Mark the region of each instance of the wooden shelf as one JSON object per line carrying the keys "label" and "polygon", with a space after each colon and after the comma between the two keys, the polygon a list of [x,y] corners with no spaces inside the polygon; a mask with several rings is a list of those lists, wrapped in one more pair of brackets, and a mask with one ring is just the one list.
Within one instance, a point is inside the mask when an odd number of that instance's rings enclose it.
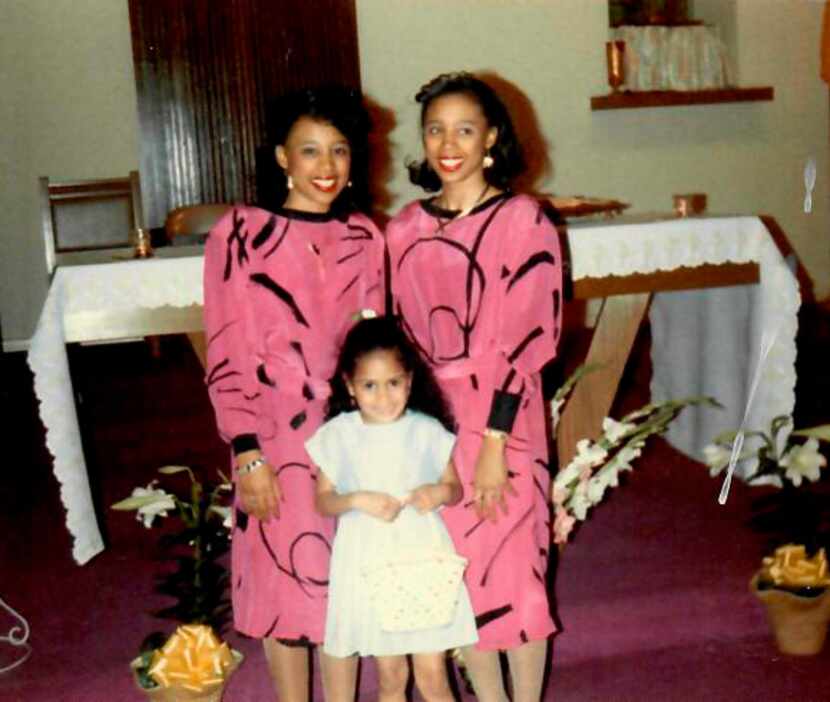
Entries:
{"label": "wooden shelf", "polygon": [[755,101],[770,101],[774,99],[774,89],[770,86],[733,88],[691,91],[666,91],[620,92],[607,95],[591,97],[591,110],[624,109],[654,107],[661,107]]}

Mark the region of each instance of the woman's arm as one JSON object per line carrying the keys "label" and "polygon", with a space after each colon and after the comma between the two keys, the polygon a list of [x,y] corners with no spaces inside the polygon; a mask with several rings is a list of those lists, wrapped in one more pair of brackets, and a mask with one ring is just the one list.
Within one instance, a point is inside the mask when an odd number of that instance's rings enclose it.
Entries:
{"label": "woman's arm", "polygon": [[561,253],[557,231],[539,205],[524,198],[511,223],[512,236],[505,263],[512,274],[502,279],[499,293],[501,300],[497,341],[501,351],[493,379],[491,407],[476,465],[473,499],[475,508],[480,517],[494,520],[498,518],[497,505],[506,513],[506,493],[516,494],[509,482],[505,448],[525,393],[534,390],[534,376],[556,353],[561,328],[562,276]]}
{"label": "woman's arm", "polygon": [[[205,332],[208,339],[206,381],[209,396],[213,406],[220,435],[232,448],[240,509],[262,521],[279,518],[282,495],[277,478],[260,449],[257,433],[258,418],[262,410],[260,403],[261,387],[256,377],[254,355],[250,342],[248,283],[250,258],[239,254],[244,243],[233,233],[245,226],[253,229],[269,221],[269,213],[245,208],[233,208],[211,231],[206,244],[203,276]],[[266,461],[250,471],[243,469],[256,459]]]}

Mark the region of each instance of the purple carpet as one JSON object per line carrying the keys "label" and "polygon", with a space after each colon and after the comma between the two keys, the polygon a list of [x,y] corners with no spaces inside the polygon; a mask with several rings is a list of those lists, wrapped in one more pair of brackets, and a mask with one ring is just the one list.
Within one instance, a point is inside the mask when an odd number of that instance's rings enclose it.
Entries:
{"label": "purple carpet", "polygon": [[[0,700],[6,702],[142,700],[127,668],[145,634],[156,629],[172,630],[173,624],[152,618],[148,612],[170,602],[153,591],[153,579],[159,568],[158,530],[147,531],[128,513],[111,512],[104,507],[128,495],[132,488],[156,478],[155,469],[166,463],[222,467],[226,453],[215,434],[196,359],[179,337],[164,339],[161,358],[153,359],[144,343],[72,349],[71,365],[80,396],[87,454],[108,548],[85,567],[76,566],[70,557],[70,542],[31,388],[31,378],[22,353],[2,357],[2,400],[11,410],[6,443],[12,447],[0,493],[0,596],[29,620],[33,654],[20,668],[0,676]],[[760,493],[736,483],[725,508],[715,502],[720,485],[701,465],[684,458],[659,439],[650,444],[635,469],[577,532],[559,559],[554,585],[557,616],[563,628],[552,644],[552,666],[544,699],[559,702],[669,700],[830,700],[830,645],[817,657],[796,658],[779,655],[772,641],[763,612],[746,587],[762,555],[761,538],[746,527],[751,500]],[[226,638],[247,657],[228,687],[225,702],[273,700],[259,644],[231,633]],[[647,369],[635,368],[623,389],[622,405],[641,401],[647,387]],[[376,679],[371,662],[365,662],[361,678],[359,699],[376,699]],[[0,641],[0,668],[11,661],[16,652]],[[14,623],[0,611],[0,636]],[[323,699],[315,679],[315,699]],[[634,358],[642,366],[643,353]]]}

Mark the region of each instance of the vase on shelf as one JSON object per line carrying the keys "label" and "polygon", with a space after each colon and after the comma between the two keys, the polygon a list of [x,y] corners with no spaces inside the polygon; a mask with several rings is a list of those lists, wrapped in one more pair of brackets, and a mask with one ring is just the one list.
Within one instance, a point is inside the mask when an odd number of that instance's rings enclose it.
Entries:
{"label": "vase on shelf", "polygon": [[606,53],[607,79],[613,93],[617,93],[625,81],[625,42],[620,40],[615,40],[606,42]]}

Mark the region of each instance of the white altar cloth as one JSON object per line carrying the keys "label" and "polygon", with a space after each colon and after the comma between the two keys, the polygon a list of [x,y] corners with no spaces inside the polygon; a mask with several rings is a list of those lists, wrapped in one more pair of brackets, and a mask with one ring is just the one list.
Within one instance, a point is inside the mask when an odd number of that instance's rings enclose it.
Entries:
{"label": "white altar cloth", "polygon": [[[653,377],[651,389],[654,401],[707,392],[726,405],[726,412],[684,412],[672,426],[668,438],[678,449],[697,457],[700,446],[721,430],[738,427],[763,328],[778,330],[748,427],[765,427],[774,415],[790,413],[794,407],[796,314],[799,306],[798,286],[760,220],[754,217],[663,219],[629,223],[622,219],[569,225],[569,237],[573,279],[645,273],[711,263],[757,261],[761,269],[760,286],[657,294],[651,309]],[[127,316],[138,311],[202,304],[202,253],[189,249],[159,250],[157,257],[144,260],[112,260],[113,253],[98,253],[96,263],[58,267],[30,346],[28,361],[34,375],[41,416],[67,516],[67,526],[74,539],[73,558],[83,565],[104,548],[95,517],[82,448],[65,343],[117,338],[124,330],[89,323],[99,315]],[[168,327],[156,329],[157,333],[177,331]],[[153,332],[144,328],[135,335]]]}
{"label": "white altar cloth", "polygon": [[[719,432],[740,428],[764,333],[776,339],[762,369],[761,381],[746,420],[747,429],[768,429],[772,417],[792,413],[795,404],[797,315],[801,300],[797,282],[762,221],[756,217],[690,218],[628,223],[612,220],[607,224],[569,226],[573,278],[649,273],[706,264],[758,262],[761,284],[655,294],[649,312],[652,335],[652,364],[651,395],[654,402],[694,395],[713,395],[725,409],[688,408],[670,425],[666,437],[675,448],[700,461],[703,449]],[[738,471],[739,476],[754,468],[754,462],[747,461]],[[790,433],[782,429],[780,441]]]}
{"label": "white altar cloth", "polygon": [[[136,310],[160,308],[167,305],[181,307],[202,303],[202,251],[170,249],[177,255],[161,256],[143,260],[127,259],[130,252],[122,249],[85,255],[100,262],[83,265],[59,266],[56,270],[28,352],[28,361],[34,376],[34,390],[40,402],[40,415],[46,430],[46,446],[54,458],[54,473],[60,485],[61,498],[67,512],[67,526],[74,539],[73,556],[79,564],[84,564],[105,548],[96,519],[89,486],[65,344],[74,341],[96,341],[117,338],[124,334],[98,325],[96,316],[85,325],[85,316],[112,313],[117,317]],[[86,258],[79,254],[78,261]]]}

